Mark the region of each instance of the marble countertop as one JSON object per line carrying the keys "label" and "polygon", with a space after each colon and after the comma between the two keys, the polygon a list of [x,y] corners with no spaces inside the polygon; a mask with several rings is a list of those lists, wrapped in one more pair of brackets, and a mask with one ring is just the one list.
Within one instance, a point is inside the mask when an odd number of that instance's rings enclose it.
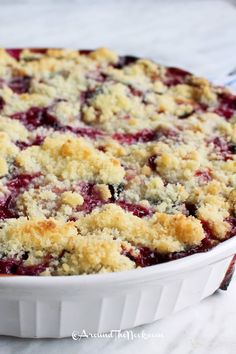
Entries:
{"label": "marble countertop", "polygon": [[[107,46],[122,53],[146,56],[165,64],[183,67],[198,74],[220,80],[236,67],[236,1],[218,0],[142,0],[88,0],[0,0],[0,45],[4,47],[57,47],[90,48],[101,46]],[[152,324],[136,328],[132,333],[141,335],[142,331],[149,339],[110,338],[84,339],[75,342],[71,338],[59,340],[34,340],[0,337],[0,353],[8,354],[13,353],[71,353],[120,353],[124,354],[132,352],[138,353],[183,354],[189,353],[204,354],[210,351],[216,354],[234,354],[236,346],[235,326],[236,316],[236,277],[232,282],[227,292],[219,292],[195,306]],[[157,338],[149,338],[158,334]]]}

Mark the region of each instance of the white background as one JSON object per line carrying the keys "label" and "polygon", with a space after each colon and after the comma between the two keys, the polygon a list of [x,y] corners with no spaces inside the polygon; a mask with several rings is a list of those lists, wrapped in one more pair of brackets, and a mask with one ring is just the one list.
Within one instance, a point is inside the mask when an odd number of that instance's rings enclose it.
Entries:
{"label": "white background", "polygon": [[[57,47],[90,48],[101,46],[107,46],[123,53],[150,57],[162,63],[180,66],[199,74],[220,79],[236,68],[236,1],[212,0],[101,0],[24,0],[0,0],[0,47]],[[139,353],[184,354],[191,353],[202,354],[211,352],[215,354],[234,354],[236,350],[236,281],[234,281],[227,292],[219,292],[194,307],[155,323],[135,329],[133,333],[140,333],[144,331],[146,335],[162,334],[162,338],[140,339],[131,340],[125,339],[85,339],[75,342],[71,338],[59,340],[28,340],[0,337],[0,353],[31,353],[69,353],[100,353],[104,354],[117,353]]]}

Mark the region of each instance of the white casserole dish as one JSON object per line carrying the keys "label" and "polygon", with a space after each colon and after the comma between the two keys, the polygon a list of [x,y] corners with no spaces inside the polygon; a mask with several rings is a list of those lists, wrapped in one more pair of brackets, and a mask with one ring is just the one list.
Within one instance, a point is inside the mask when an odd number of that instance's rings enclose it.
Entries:
{"label": "white casserole dish", "polygon": [[[99,333],[130,328],[157,320],[192,305],[213,294],[221,285],[229,268],[232,268],[236,252],[236,236],[223,242],[208,252],[195,254],[181,259],[148,267],[115,273],[69,276],[47,277],[31,276],[0,276],[0,335],[6,335],[29,338],[55,338],[70,337],[75,330],[76,336],[84,331],[88,333]],[[228,78],[215,83],[230,86],[234,89],[235,79],[230,82]]]}
{"label": "white casserole dish", "polygon": [[22,276],[0,277],[0,334],[22,337],[36,338],[57,338],[71,336],[73,331],[92,333],[106,332],[111,330],[131,328],[136,326],[154,321],[196,303],[215,292],[219,288],[236,251],[236,236],[220,244],[208,252],[196,254],[188,257],[158,265],[123,272],[91,275],[50,277]]}

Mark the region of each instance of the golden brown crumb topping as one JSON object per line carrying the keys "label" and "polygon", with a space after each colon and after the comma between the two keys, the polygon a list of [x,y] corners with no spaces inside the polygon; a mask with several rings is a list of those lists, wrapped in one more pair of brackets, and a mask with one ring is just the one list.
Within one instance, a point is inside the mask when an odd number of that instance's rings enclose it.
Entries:
{"label": "golden brown crumb topping", "polygon": [[214,86],[205,79],[196,77],[180,69],[164,67],[149,60],[130,57],[120,57],[109,49],[102,48],[94,51],[79,51],[55,49],[41,50],[0,50],[0,272],[21,275],[69,275],[119,271],[161,263],[193,253],[205,251],[236,233],[236,97],[226,89]]}
{"label": "golden brown crumb topping", "polygon": [[33,173],[40,172],[46,174],[51,174],[63,180],[82,180],[109,183],[122,183],[125,172],[121,165],[119,160],[102,152],[94,148],[90,142],[83,138],[71,137],[64,135],[59,135],[56,137],[47,137],[41,146],[32,146],[20,152],[16,158],[16,164],[20,166],[26,173]]}

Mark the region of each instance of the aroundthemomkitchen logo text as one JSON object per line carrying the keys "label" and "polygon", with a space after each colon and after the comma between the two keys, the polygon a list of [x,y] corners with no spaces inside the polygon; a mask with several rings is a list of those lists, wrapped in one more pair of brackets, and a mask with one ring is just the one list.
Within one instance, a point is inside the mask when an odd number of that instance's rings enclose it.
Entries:
{"label": "aroundthemomkitchen logo text", "polygon": [[72,339],[76,341],[80,341],[83,338],[107,338],[124,339],[128,340],[141,339],[147,340],[151,338],[154,338],[159,339],[164,338],[164,334],[160,332],[156,333],[148,333],[144,331],[139,332],[135,332],[132,330],[122,330],[124,331],[118,330],[112,330],[106,333],[93,333],[87,332],[84,328],[81,332],[76,330],[75,329],[72,333]]}

